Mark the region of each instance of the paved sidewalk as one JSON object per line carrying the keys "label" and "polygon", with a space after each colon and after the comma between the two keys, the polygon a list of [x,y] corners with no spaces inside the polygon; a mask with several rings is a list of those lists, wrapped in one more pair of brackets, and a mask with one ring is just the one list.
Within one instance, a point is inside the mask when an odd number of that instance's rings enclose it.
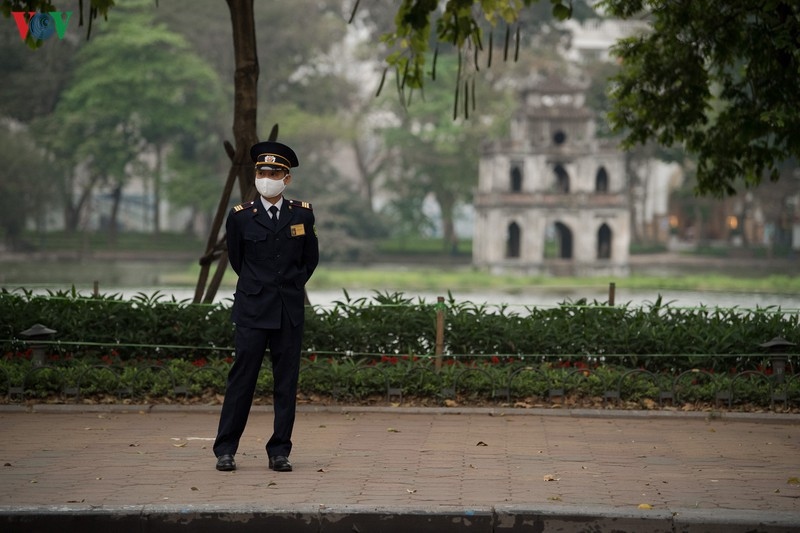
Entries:
{"label": "paved sidewalk", "polygon": [[218,419],[218,407],[38,406],[1,406],[0,415],[0,531],[80,531],[114,528],[120,531],[216,531],[235,523],[237,531],[312,531],[337,532],[410,531],[594,531],[675,532],[800,531],[800,416],[769,413],[712,417],[700,413],[491,409],[301,408],[295,428],[292,474],[268,471],[264,446],[273,422],[270,408],[254,407],[237,456],[237,472],[217,473],[211,448]]}

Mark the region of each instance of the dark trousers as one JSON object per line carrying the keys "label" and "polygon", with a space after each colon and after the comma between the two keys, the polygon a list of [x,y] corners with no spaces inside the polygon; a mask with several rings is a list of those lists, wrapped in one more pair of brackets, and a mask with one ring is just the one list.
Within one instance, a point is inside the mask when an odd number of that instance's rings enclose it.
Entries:
{"label": "dark trousers", "polygon": [[247,422],[260,370],[266,349],[270,349],[274,386],[273,390],[274,422],[273,433],[266,445],[268,456],[289,456],[292,448],[291,436],[295,419],[297,384],[299,373],[303,325],[293,327],[288,317],[284,313],[281,329],[267,329],[249,328],[237,325],[235,329],[235,360],[229,372],[225,397],[222,408],[217,436],[213,448],[215,455],[235,454]]}

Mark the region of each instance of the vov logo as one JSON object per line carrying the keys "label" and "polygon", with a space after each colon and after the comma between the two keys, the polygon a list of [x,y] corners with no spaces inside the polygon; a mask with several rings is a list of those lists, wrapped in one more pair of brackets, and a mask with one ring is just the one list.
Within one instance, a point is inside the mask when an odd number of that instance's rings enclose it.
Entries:
{"label": "vov logo", "polygon": [[57,33],[59,39],[63,39],[65,34],[68,23],[73,11],[60,12],[56,11],[46,13],[38,12],[31,12],[13,11],[11,13],[16,23],[21,39],[25,42],[29,35],[35,39],[43,41],[48,39]]}

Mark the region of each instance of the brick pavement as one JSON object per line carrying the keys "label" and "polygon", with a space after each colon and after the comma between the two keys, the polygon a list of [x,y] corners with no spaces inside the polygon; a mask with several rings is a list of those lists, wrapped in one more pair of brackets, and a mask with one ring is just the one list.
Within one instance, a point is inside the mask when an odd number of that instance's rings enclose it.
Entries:
{"label": "brick pavement", "polygon": [[[0,516],[12,529],[37,530],[35,516],[49,514],[62,521],[71,513],[134,513],[138,531],[145,514],[221,516],[230,511],[296,518],[311,530],[332,531],[335,523],[345,531],[394,531],[390,517],[429,525],[432,531],[445,531],[443,524],[483,531],[800,531],[800,485],[790,482],[800,477],[800,416],[771,414],[710,418],[698,413],[464,409],[301,408],[295,428],[292,474],[268,471],[264,445],[273,421],[270,408],[254,407],[237,456],[237,472],[217,473],[211,448],[217,424],[218,407],[98,407],[88,412],[77,406],[37,406],[32,410],[7,406],[0,409]],[[361,514],[362,528],[345,527],[346,518]],[[321,510],[338,514],[322,528]],[[538,520],[540,529],[524,529]],[[371,529],[366,514],[377,520]]]}

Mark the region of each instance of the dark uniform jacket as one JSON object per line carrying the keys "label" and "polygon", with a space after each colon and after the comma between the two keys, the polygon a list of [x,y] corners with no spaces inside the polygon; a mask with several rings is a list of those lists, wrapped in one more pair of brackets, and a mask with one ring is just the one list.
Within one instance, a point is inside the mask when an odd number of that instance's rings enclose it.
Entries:
{"label": "dark uniform jacket", "polygon": [[284,199],[276,229],[260,198],[234,207],[229,214],[226,224],[226,238],[230,264],[239,277],[237,284],[232,313],[232,322],[245,327],[276,329],[281,327],[282,306],[286,309],[293,326],[302,325],[304,318],[305,285],[318,265],[319,255],[314,216],[310,203]]}

